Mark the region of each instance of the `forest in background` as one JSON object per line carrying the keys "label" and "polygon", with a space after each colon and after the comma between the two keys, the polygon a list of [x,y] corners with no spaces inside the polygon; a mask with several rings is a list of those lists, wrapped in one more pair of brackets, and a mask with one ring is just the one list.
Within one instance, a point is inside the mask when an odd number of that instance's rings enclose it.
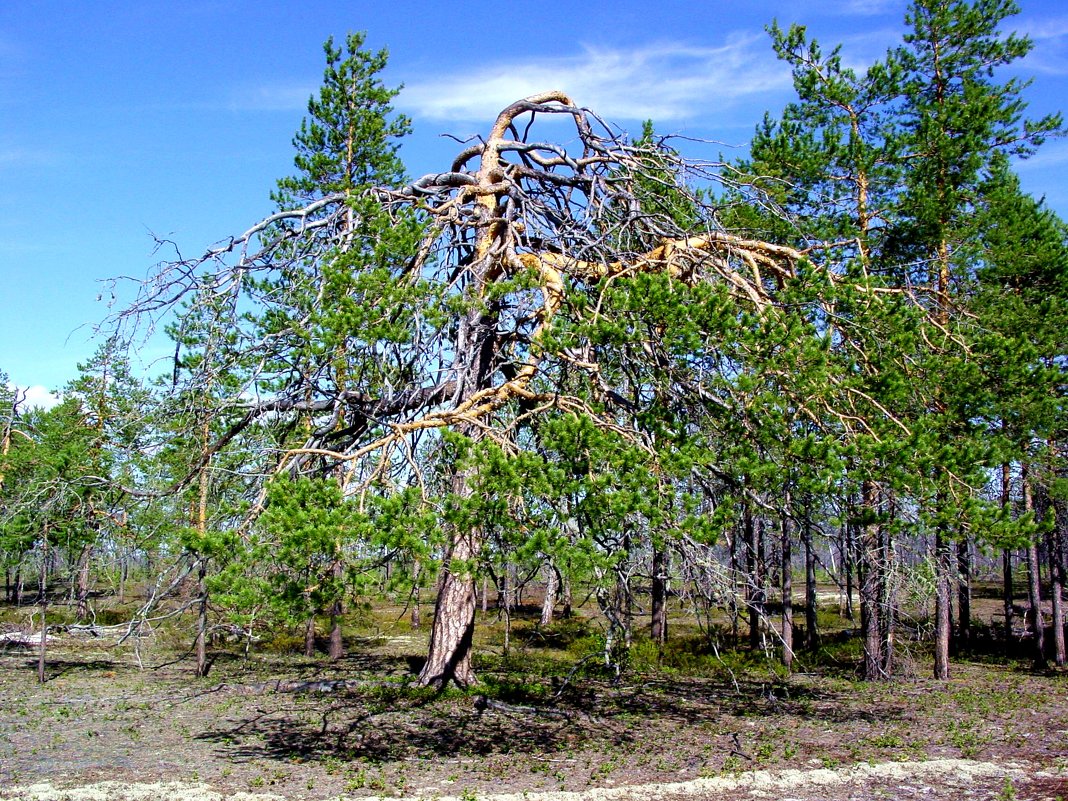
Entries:
{"label": "forest in background", "polygon": [[[423,687],[478,686],[475,620],[493,603],[504,621],[504,654],[524,596],[538,599],[538,629],[549,633],[577,615],[589,618],[588,650],[560,675],[582,668],[624,677],[636,650],[667,650],[676,627],[708,654],[742,650],[789,670],[821,645],[820,593],[833,592],[865,680],[884,680],[929,660],[939,680],[972,653],[1025,656],[1038,669],[1065,666],[1063,591],[1065,573],[1068,230],[1050,209],[1021,190],[1013,166],[1063,130],[1060,117],[1027,119],[1022,82],[1002,75],[1031,45],[1011,30],[1014,4],[1000,0],[916,0],[903,42],[861,73],[796,28],[770,28],[772,46],[793,71],[796,100],[758,125],[745,159],[693,161],[650,123],[630,138],[559,90],[517,101],[437,174],[407,177],[398,148],[411,129],[380,77],[387,53],[366,49],[362,34],[327,43],[324,82],[295,138],[295,174],[278,181],[268,217],[189,260],[170,241],[134,304],[102,324],[102,345],[52,410],[26,409],[4,380],[0,485],[0,558],[4,562],[7,611],[33,608],[36,630],[94,631],[134,654],[165,623],[182,631],[196,674],[207,675],[214,652],[288,640],[292,649],[342,659],[347,636],[379,608],[399,609],[429,643],[411,679]],[[174,349],[166,374],[145,381],[131,370],[131,351],[162,330]],[[997,617],[973,614],[973,583],[998,593]],[[40,637],[40,677],[45,680],[47,636]]]}

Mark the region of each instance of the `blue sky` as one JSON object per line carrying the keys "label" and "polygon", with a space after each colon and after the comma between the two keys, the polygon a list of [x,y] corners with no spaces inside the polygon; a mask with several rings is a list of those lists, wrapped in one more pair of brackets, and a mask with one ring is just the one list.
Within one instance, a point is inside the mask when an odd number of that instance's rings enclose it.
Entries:
{"label": "blue sky", "polygon": [[[292,172],[291,139],[322,76],[324,39],[366,30],[368,46],[390,48],[387,82],[406,85],[396,104],[414,120],[414,132],[401,151],[412,175],[447,167],[456,146],[440,134],[468,135],[485,130],[503,105],[536,91],[557,87],[628,131],[652,117],[662,132],[676,132],[742,147],[765,110],[777,112],[790,97],[789,71],[775,60],[763,29],[769,21],[804,23],[825,46],[841,42],[849,62],[863,67],[900,39],[906,2],[878,0],[716,0],[510,4],[393,2],[172,0],[2,0],[0,11],[0,366],[18,386],[61,388],[94,349],[91,327],[109,313],[109,276],[144,277],[155,261],[152,234],[175,241],[186,255],[245,227],[271,210],[268,196],[277,178]],[[1021,0],[1022,13],[1006,26],[1034,37],[1037,48],[1011,74],[1035,79],[1027,93],[1032,117],[1068,106],[1068,11],[1059,0]],[[1026,187],[1068,217],[1068,141],[1060,139],[1020,168]]]}

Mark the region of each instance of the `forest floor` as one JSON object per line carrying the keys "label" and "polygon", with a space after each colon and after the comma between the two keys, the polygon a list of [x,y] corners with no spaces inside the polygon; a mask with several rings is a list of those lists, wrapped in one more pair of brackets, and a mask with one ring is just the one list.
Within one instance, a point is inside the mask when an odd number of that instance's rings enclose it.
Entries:
{"label": "forest floor", "polygon": [[763,657],[702,653],[694,638],[680,637],[666,659],[641,661],[647,642],[619,681],[597,670],[593,660],[569,677],[567,665],[545,656],[557,643],[516,621],[509,658],[502,657],[498,632],[490,625],[477,662],[482,684],[471,692],[434,693],[409,686],[427,635],[394,629],[375,636],[349,637],[349,655],[337,663],[255,651],[246,662],[237,646],[217,649],[209,678],[194,678],[191,663],[158,642],[143,653],[143,670],[126,650],[89,638],[62,635],[49,645],[47,683],[37,684],[35,647],[0,644],[0,798],[57,801],[275,799],[327,799],[375,796],[510,801],[625,801],[650,798],[703,799],[1068,799],[1068,674],[1034,674],[1025,664],[992,659],[955,662],[950,682],[934,682],[920,652],[905,655],[896,681],[868,684],[855,679],[855,642],[829,645],[787,678]]}

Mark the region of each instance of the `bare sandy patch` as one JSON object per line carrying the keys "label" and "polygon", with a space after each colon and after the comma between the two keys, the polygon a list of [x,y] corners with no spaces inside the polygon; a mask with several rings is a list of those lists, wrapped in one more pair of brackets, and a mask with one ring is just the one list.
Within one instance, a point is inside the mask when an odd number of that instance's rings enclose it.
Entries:
{"label": "bare sandy patch", "polygon": [[[892,762],[836,768],[765,770],[679,782],[591,789],[583,792],[558,791],[491,794],[478,794],[479,801],[660,801],[664,799],[748,799],[775,798],[784,801],[809,797],[814,793],[834,797],[837,790],[852,789],[849,797],[856,798],[855,791],[874,785],[905,785],[901,789],[929,788],[949,781],[955,787],[1001,782],[1005,780],[1026,781],[1030,776],[1022,766],[962,759],[936,759],[922,762]],[[295,801],[298,796],[284,797],[273,793],[220,792],[205,784],[176,782],[144,783],[103,782],[79,787],[56,787],[47,782],[0,790],[0,798],[24,801]],[[463,801],[457,796],[435,796],[435,801]],[[426,801],[429,796],[412,796],[401,801]]]}

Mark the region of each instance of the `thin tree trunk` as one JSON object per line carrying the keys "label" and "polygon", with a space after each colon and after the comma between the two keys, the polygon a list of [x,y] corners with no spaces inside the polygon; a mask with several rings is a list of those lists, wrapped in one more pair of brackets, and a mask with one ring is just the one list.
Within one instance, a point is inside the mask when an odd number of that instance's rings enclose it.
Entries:
{"label": "thin tree trunk", "polygon": [[[880,621],[880,593],[882,564],[879,537],[879,528],[875,520],[865,520],[861,528],[861,552],[862,570],[860,592],[861,619],[864,647],[863,676],[867,680],[872,681],[886,678],[883,669],[883,645]],[[876,512],[877,490],[873,482],[865,481],[862,489],[865,514],[870,517]]]}
{"label": "thin tree trunk", "polygon": [[[1026,549],[1029,599],[1028,623],[1033,635],[1033,656],[1036,669],[1045,669],[1047,665],[1045,653],[1045,625],[1041,605],[1041,589],[1039,569],[1038,543],[1032,540]],[[1021,469],[1021,475],[1023,506],[1023,512],[1026,516],[1033,512],[1033,505],[1028,464],[1024,464]]]}
{"label": "thin tree trunk", "polygon": [[87,543],[83,547],[79,557],[77,572],[76,592],[77,614],[79,620],[87,619],[89,611],[88,607],[89,573],[90,560],[93,547],[91,543]]}
{"label": "thin tree trunk", "polygon": [[782,615],[781,619],[782,661],[787,670],[791,670],[794,655],[793,648],[793,627],[792,578],[792,534],[789,515],[790,507],[790,495],[786,493],[781,525],[781,561],[780,565],[781,581]]}
{"label": "thin tree trunk", "polygon": [[[1003,589],[1003,603],[1006,649],[1011,648],[1013,639],[1014,597],[1012,562],[1012,551],[1007,548],[1003,550],[1002,559]],[[1009,463],[1003,463],[1001,471],[1001,504],[1004,514],[1008,515],[1010,502],[1011,488],[1011,478],[1010,467]]]}
{"label": "thin tree trunk", "polygon": [[880,526],[880,542],[882,570],[880,572],[880,634],[882,642],[882,673],[887,678],[892,677],[895,669],[895,652],[897,611],[896,584],[894,580],[895,556],[891,523],[896,517],[896,507],[892,491],[887,491],[887,510],[888,524]]}
{"label": "thin tree trunk", "polygon": [[202,557],[200,563],[198,574],[199,607],[195,648],[195,675],[199,677],[207,676],[209,668],[207,658],[206,647],[208,600],[208,595],[206,585],[206,573],[207,569],[206,558]]}
{"label": "thin tree trunk", "polygon": [[854,527],[847,522],[843,527],[843,531],[845,539],[845,550],[842,557],[845,574],[846,597],[845,614],[850,621],[854,620],[855,613],[853,600],[855,589],[856,550],[855,546]]}
{"label": "thin tree trunk", "polygon": [[[732,591],[730,601],[732,642],[734,648],[738,647],[740,639],[739,628],[739,612],[737,600],[738,596],[738,581],[741,574],[740,561],[738,554],[738,542],[741,536],[735,531],[729,540],[730,568],[730,573],[733,592]],[[748,594],[748,581],[743,584]]]}
{"label": "thin tree trunk", "polygon": [[316,637],[315,630],[315,614],[308,615],[305,625],[304,640],[304,655],[308,658],[313,658],[315,654]]}
{"label": "thin tree trunk", "polygon": [[565,572],[561,577],[561,588],[562,616],[566,619],[572,618],[573,613],[573,598],[571,577],[569,572]]}
{"label": "thin tree trunk", "polygon": [[331,629],[329,639],[329,659],[333,662],[339,661],[344,655],[344,649],[341,624],[342,608],[342,602],[336,601],[331,608]]}
{"label": "thin tree trunk", "polygon": [[[332,662],[338,662],[344,655],[344,648],[342,634],[341,620],[343,613],[343,605],[341,599],[336,599],[330,607],[331,621],[331,628],[329,640],[329,657]],[[335,582],[340,582],[342,574],[342,566],[339,562],[334,564],[332,571]]]}
{"label": "thin tree trunk", "polygon": [[803,539],[805,563],[805,616],[806,620],[805,641],[806,649],[815,650],[819,643],[818,618],[818,601],[816,581],[816,556],[812,540],[812,529],[809,511],[806,505],[803,533]]}
{"label": "thin tree trunk", "polygon": [[1055,527],[1047,534],[1047,547],[1051,581],[1050,586],[1053,647],[1053,657],[1056,667],[1064,667],[1066,663],[1063,602],[1064,582],[1064,575],[1061,538],[1059,529]]}
{"label": "thin tree trunk", "polygon": [[542,604],[540,620],[540,625],[546,627],[552,624],[558,584],[556,570],[552,559],[545,559],[544,568],[546,572],[545,593]]}
{"label": "thin tree trunk", "polygon": [[651,637],[658,646],[662,646],[666,643],[668,626],[667,607],[667,556],[664,548],[654,548],[652,559],[651,612]]}
{"label": "thin tree trunk", "polygon": [[[1053,526],[1047,535],[1047,547],[1050,572],[1050,586],[1052,622],[1053,652],[1054,662],[1057,667],[1064,667],[1066,663],[1066,653],[1063,600],[1065,582],[1064,535],[1061,525],[1059,501],[1056,497],[1050,497],[1053,522]],[[1048,445],[1051,460],[1050,469],[1050,480],[1056,477],[1055,460],[1058,450],[1056,441],[1051,438]]]}
{"label": "thin tree trunk", "polygon": [[633,643],[633,595],[630,583],[632,556],[632,544],[630,534],[626,533],[623,539],[623,557],[622,570],[617,568],[617,598],[616,609],[620,611],[620,617],[623,628],[624,647],[628,653]]}
{"label": "thin tree trunk", "polygon": [[747,503],[744,516],[746,547],[746,573],[747,602],[749,621],[749,642],[750,650],[755,651],[760,648],[760,627],[762,615],[763,596],[762,592],[763,580],[760,569],[761,568],[760,539],[757,522],[750,507]]}
{"label": "thin tree trunk", "polygon": [[421,567],[421,561],[415,560],[412,573],[413,588],[412,599],[412,607],[410,619],[410,624],[412,629],[417,629],[421,627],[421,593],[420,589]]}
{"label": "thin tree trunk", "polygon": [[940,524],[935,533],[935,628],[934,651],[934,678],[942,680],[948,679],[950,674],[951,604],[951,577],[954,555],[943,528]]}
{"label": "thin tree trunk", "polygon": [[971,616],[971,580],[972,566],[970,540],[965,536],[957,544],[958,596],[958,617],[957,648],[959,652],[967,653],[971,646],[972,637]]}
{"label": "thin tree trunk", "polygon": [[41,607],[41,626],[37,673],[38,682],[42,684],[46,682],[46,655],[48,634],[47,615],[48,606],[47,583],[48,573],[47,569],[48,543],[48,528],[46,524],[42,542],[42,550],[39,583],[39,588]]}

